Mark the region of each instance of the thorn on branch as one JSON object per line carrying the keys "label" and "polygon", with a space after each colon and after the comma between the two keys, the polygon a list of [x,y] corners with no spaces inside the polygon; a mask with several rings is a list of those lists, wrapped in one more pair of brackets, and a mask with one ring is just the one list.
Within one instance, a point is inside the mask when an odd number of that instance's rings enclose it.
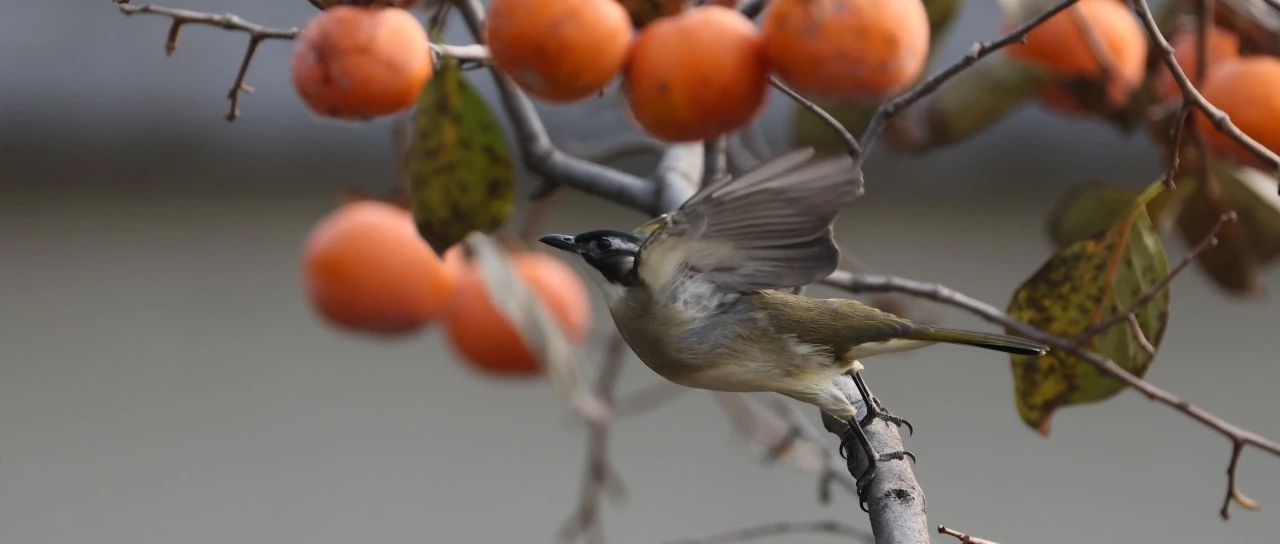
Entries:
{"label": "thorn on branch", "polygon": [[961,544],[997,544],[993,541],[973,536],[968,534],[948,527],[944,525],[938,525],[938,533],[954,537],[958,539]]}

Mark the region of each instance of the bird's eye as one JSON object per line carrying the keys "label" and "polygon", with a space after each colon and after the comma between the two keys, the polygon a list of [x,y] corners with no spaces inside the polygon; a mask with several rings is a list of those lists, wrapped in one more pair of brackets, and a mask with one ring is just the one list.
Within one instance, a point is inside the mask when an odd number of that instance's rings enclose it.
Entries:
{"label": "bird's eye", "polygon": [[594,241],[593,245],[594,245],[596,250],[602,251],[606,251],[612,249],[612,244],[610,240],[605,238],[601,238]]}

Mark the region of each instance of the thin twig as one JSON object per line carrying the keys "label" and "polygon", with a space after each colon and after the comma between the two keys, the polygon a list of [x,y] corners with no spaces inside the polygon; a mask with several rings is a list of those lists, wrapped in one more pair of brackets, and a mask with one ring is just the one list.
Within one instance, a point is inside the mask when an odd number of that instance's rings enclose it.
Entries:
{"label": "thin twig", "polygon": [[1227,490],[1219,513],[1222,518],[1227,521],[1230,517],[1229,507],[1233,501],[1248,510],[1255,511],[1259,509],[1258,503],[1241,492],[1237,486],[1237,477],[1238,463],[1243,452],[1245,443],[1241,441],[1232,441],[1232,451],[1227,472]]}
{"label": "thin twig", "polygon": [[1180,166],[1180,157],[1184,134],[1190,118],[1189,116],[1192,106],[1190,102],[1184,99],[1174,117],[1174,124],[1171,130],[1170,163],[1163,180],[1164,185],[1169,189],[1176,188],[1175,178]]}
{"label": "thin twig", "polygon": [[261,42],[268,40],[293,40],[298,34],[300,29],[294,28],[285,29],[265,27],[245,20],[233,14],[216,14],[151,5],[132,5],[126,0],[116,0],[120,11],[126,15],[149,14],[171,18],[171,24],[165,43],[165,53],[170,56],[176,49],[181,28],[188,24],[210,26],[247,33],[249,37],[248,44],[232,85],[227,95],[231,105],[225,119],[233,122],[239,115],[238,104],[241,93],[252,93],[253,88],[245,83],[247,72]]}
{"label": "thin twig", "polygon": [[1226,135],[1248,150],[1271,168],[1273,175],[1280,172],[1280,157],[1243,132],[1231,122],[1227,114],[1210,103],[1191,82],[1176,60],[1173,48],[1161,33],[1149,6],[1146,0],[1129,0],[1133,8],[1138,15],[1152,43],[1156,45],[1157,52],[1179,86],[1185,99],[1190,101],[1205,114],[1219,132]]}
{"label": "thin twig", "polygon": [[1077,341],[1083,344],[1088,340],[1107,330],[1113,326],[1132,317],[1161,292],[1200,255],[1219,244],[1217,236],[1224,225],[1236,222],[1236,215],[1233,211],[1221,215],[1209,231],[1188,254],[1163,277],[1138,297],[1126,308],[1087,330]]}
{"label": "thin twig", "polygon": [[862,153],[858,159],[859,167],[864,160],[886,124],[892,117],[916,102],[934,92],[950,79],[968,68],[983,58],[998,50],[1015,43],[1024,43],[1029,32],[1053,16],[1075,4],[1077,0],[1062,0],[1039,15],[1033,18],[1002,37],[990,42],[978,42],[973,45],[968,53],[950,65],[921,82],[911,89],[881,104],[858,139],[862,146]]}
{"label": "thin twig", "polygon": [[1131,373],[1112,360],[1095,352],[1085,349],[1078,341],[1053,335],[1013,318],[996,307],[942,285],[890,276],[852,274],[844,271],[836,271],[822,283],[856,293],[867,292],[901,292],[959,308],[1031,340],[1039,342],[1078,358],[1092,365],[1105,374],[1121,381],[1151,400],[1165,405],[1201,423],[1236,444],[1250,445],[1280,457],[1280,444],[1229,422]]}
{"label": "thin twig", "polygon": [[820,520],[818,521],[786,521],[732,530],[701,538],[692,538],[671,541],[667,544],[730,544],[768,537],[803,534],[823,534],[868,543],[874,543],[874,538],[867,530],[842,523],[835,520]]}
{"label": "thin twig", "polygon": [[663,405],[678,397],[691,389],[661,379],[628,394],[620,396],[614,404],[614,412],[617,417],[633,416],[644,413]]}
{"label": "thin twig", "polygon": [[727,151],[727,139],[724,135],[704,141],[703,173],[700,186],[704,187],[714,182],[726,173],[727,163],[726,155]]}
{"label": "thin twig", "polygon": [[[577,508],[560,530],[559,536],[562,541],[569,542],[582,538],[589,543],[603,543],[603,531],[600,519],[600,501],[609,489],[621,489],[618,479],[609,462],[608,439],[612,419],[588,421],[586,464]],[[611,406],[623,365],[623,356],[627,346],[619,334],[612,334],[594,388],[594,394],[604,406]]]}
{"label": "thin twig", "polygon": [[837,119],[824,109],[804,97],[796,91],[792,89],[775,76],[771,76],[768,82],[798,104],[816,116],[836,132],[843,142],[847,153],[856,160],[863,154],[863,150],[858,141]]}
{"label": "thin twig", "polygon": [[961,544],[997,544],[996,542],[989,540],[973,536],[968,534],[948,527],[944,525],[939,525],[938,530],[939,534],[943,534],[957,538]]}

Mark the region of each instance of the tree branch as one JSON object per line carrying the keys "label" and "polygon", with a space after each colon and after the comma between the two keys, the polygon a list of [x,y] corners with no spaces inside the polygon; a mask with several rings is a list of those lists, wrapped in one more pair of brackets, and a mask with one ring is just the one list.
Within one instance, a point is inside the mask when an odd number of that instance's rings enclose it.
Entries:
{"label": "tree branch", "polygon": [[252,93],[253,88],[245,83],[247,72],[261,42],[272,39],[281,40],[293,40],[300,31],[296,28],[281,29],[261,26],[244,20],[233,14],[217,14],[170,8],[148,4],[142,5],[131,5],[128,0],[115,0],[121,12],[128,16],[139,14],[147,14],[167,17],[172,20],[165,44],[166,55],[171,55],[176,50],[180,32],[183,26],[189,24],[209,26],[248,33],[249,41],[235,78],[227,96],[230,102],[229,110],[225,117],[229,121],[234,121],[239,115],[238,104],[241,93]]}
{"label": "tree branch", "polygon": [[[655,192],[653,184],[642,178],[563,153],[552,142],[531,100],[505,76],[494,70],[492,74],[508,116],[515,130],[525,163],[534,172],[550,182],[563,184],[654,215],[660,214],[674,207],[669,202],[679,197],[678,204],[692,192],[669,186]],[[472,34],[478,40],[482,39],[485,16],[484,6],[477,0],[456,0],[456,4]]]}
{"label": "tree branch", "polygon": [[976,537],[970,535],[948,527],[944,525],[939,525],[937,530],[939,534],[943,534],[957,538],[961,544],[998,544],[992,541]]}
{"label": "tree branch", "polygon": [[1137,14],[1152,43],[1156,45],[1157,52],[1181,90],[1184,98],[1204,113],[1218,131],[1226,135],[1248,150],[1271,168],[1273,175],[1280,172],[1280,157],[1243,132],[1231,122],[1227,114],[1210,103],[1205,98],[1193,84],[1177,62],[1172,46],[1162,35],[1146,0],[1129,0],[1132,7]]}
{"label": "tree branch", "polygon": [[[559,533],[560,540],[567,542],[576,541],[580,537],[587,542],[601,544],[604,540],[599,510],[602,499],[611,489],[616,496],[623,493],[621,483],[609,460],[608,441],[610,427],[615,418],[598,420],[587,420],[587,461],[579,498],[579,503],[573,514],[564,524]],[[593,393],[604,406],[612,408],[619,378],[621,373],[626,346],[620,335],[613,333],[610,338]]]}
{"label": "tree branch", "polygon": [[887,122],[904,109],[934,92],[950,79],[992,53],[1012,44],[1025,42],[1027,34],[1034,28],[1058,13],[1072,6],[1078,0],[1063,0],[1000,38],[990,42],[976,42],[967,54],[932,76],[919,83],[911,89],[881,104],[858,139],[861,143],[863,152],[858,161],[860,167]]}
{"label": "tree branch", "polygon": [[[923,282],[890,276],[852,274],[845,271],[837,271],[822,282],[827,285],[856,293],[879,292],[900,292],[959,308],[1031,340],[1043,343],[1054,349],[1061,350],[1094,366],[1100,371],[1123,382],[1149,399],[1165,405],[1201,423],[1229,440],[1235,447],[1242,449],[1246,444],[1280,457],[1280,444],[1228,422],[1201,408],[1132,374],[1110,359],[1084,348],[1078,341],[1053,335],[1013,318],[991,305],[939,284]],[[1234,474],[1239,452],[1233,449],[1229,476],[1228,501],[1233,500],[1247,507],[1254,504],[1241,494],[1235,485]]]}

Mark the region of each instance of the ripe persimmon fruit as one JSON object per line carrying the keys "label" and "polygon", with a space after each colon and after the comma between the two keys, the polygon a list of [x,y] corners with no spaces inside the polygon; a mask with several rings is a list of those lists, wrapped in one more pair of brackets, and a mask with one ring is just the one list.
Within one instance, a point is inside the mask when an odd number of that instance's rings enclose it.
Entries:
{"label": "ripe persimmon fruit", "polygon": [[[535,375],[542,372],[542,363],[527,347],[515,328],[491,302],[483,275],[475,265],[468,263],[459,279],[445,322],[448,337],[456,350],[473,368],[495,374],[520,376]],[[580,343],[585,341],[590,326],[591,312],[589,294],[573,269],[554,257],[539,252],[519,252],[510,255],[510,261],[516,274],[532,291],[535,297],[543,303],[571,342]]]}
{"label": "ripe persimmon fruit", "polygon": [[361,119],[394,113],[414,105],[422,88],[434,73],[426,31],[413,15],[401,8],[368,7],[338,5],[321,12],[308,22],[297,37],[292,59],[292,77],[295,88],[311,110],[319,115],[343,119]]}
{"label": "ripe persimmon fruit", "polygon": [[881,98],[900,90],[914,81],[926,65],[930,41],[930,27],[926,10],[921,0],[775,0],[768,6],[762,29],[768,60],[784,81],[800,92],[831,99]]}
{"label": "ripe persimmon fruit", "polygon": [[[1196,82],[1199,66],[1199,41],[1197,29],[1189,26],[1175,33],[1170,42],[1174,49],[1176,62],[1191,81]],[[1234,32],[1215,25],[1210,28],[1208,43],[1209,70],[1219,67],[1240,57],[1240,39]],[[1163,62],[1157,67],[1158,73],[1155,83],[1155,92],[1159,101],[1166,102],[1179,98],[1182,91]]]}
{"label": "ripe persimmon fruit", "polygon": [[386,335],[402,334],[419,329],[443,312],[454,288],[459,269],[460,254],[450,255],[451,263],[445,264],[419,235],[409,211],[392,205],[375,201],[359,201],[346,204],[332,212],[313,227],[304,245],[303,268],[307,294],[314,309],[329,322],[347,329]]}
{"label": "ripe persimmon fruit", "polygon": [[648,134],[669,141],[692,141],[712,138],[742,127],[754,117],[765,103],[768,69],[761,38],[753,23],[738,11],[716,5],[705,5],[653,21],[640,31],[634,42],[624,81],[630,110],[634,118]]}
{"label": "ripe persimmon fruit", "polygon": [[[1016,44],[1007,48],[1011,56],[1032,61],[1046,68],[1058,79],[1087,79],[1105,85],[1107,102],[1115,108],[1124,104],[1143,79],[1147,54],[1147,38],[1134,14],[1121,2],[1114,0],[1081,0],[1073,6],[1055,15],[1030,32],[1025,44]],[[1095,54],[1090,36],[1096,39],[1100,50]],[[1105,54],[1106,58],[1101,63],[1098,57]]]}
{"label": "ripe persimmon fruit", "polygon": [[[1211,68],[1200,90],[1208,101],[1225,112],[1237,127],[1269,150],[1280,154],[1280,58],[1268,56],[1249,56]],[[1230,156],[1243,163],[1255,166],[1263,166],[1259,159],[1228,136],[1218,131],[1207,117],[1196,112],[1196,127],[1210,150],[1216,154]]]}
{"label": "ripe persimmon fruit", "polygon": [[486,29],[486,39],[494,64],[520,87],[535,96],[549,101],[563,102],[581,99],[597,93],[618,74],[626,57],[634,32],[626,9],[615,0],[494,0],[490,6]]}

